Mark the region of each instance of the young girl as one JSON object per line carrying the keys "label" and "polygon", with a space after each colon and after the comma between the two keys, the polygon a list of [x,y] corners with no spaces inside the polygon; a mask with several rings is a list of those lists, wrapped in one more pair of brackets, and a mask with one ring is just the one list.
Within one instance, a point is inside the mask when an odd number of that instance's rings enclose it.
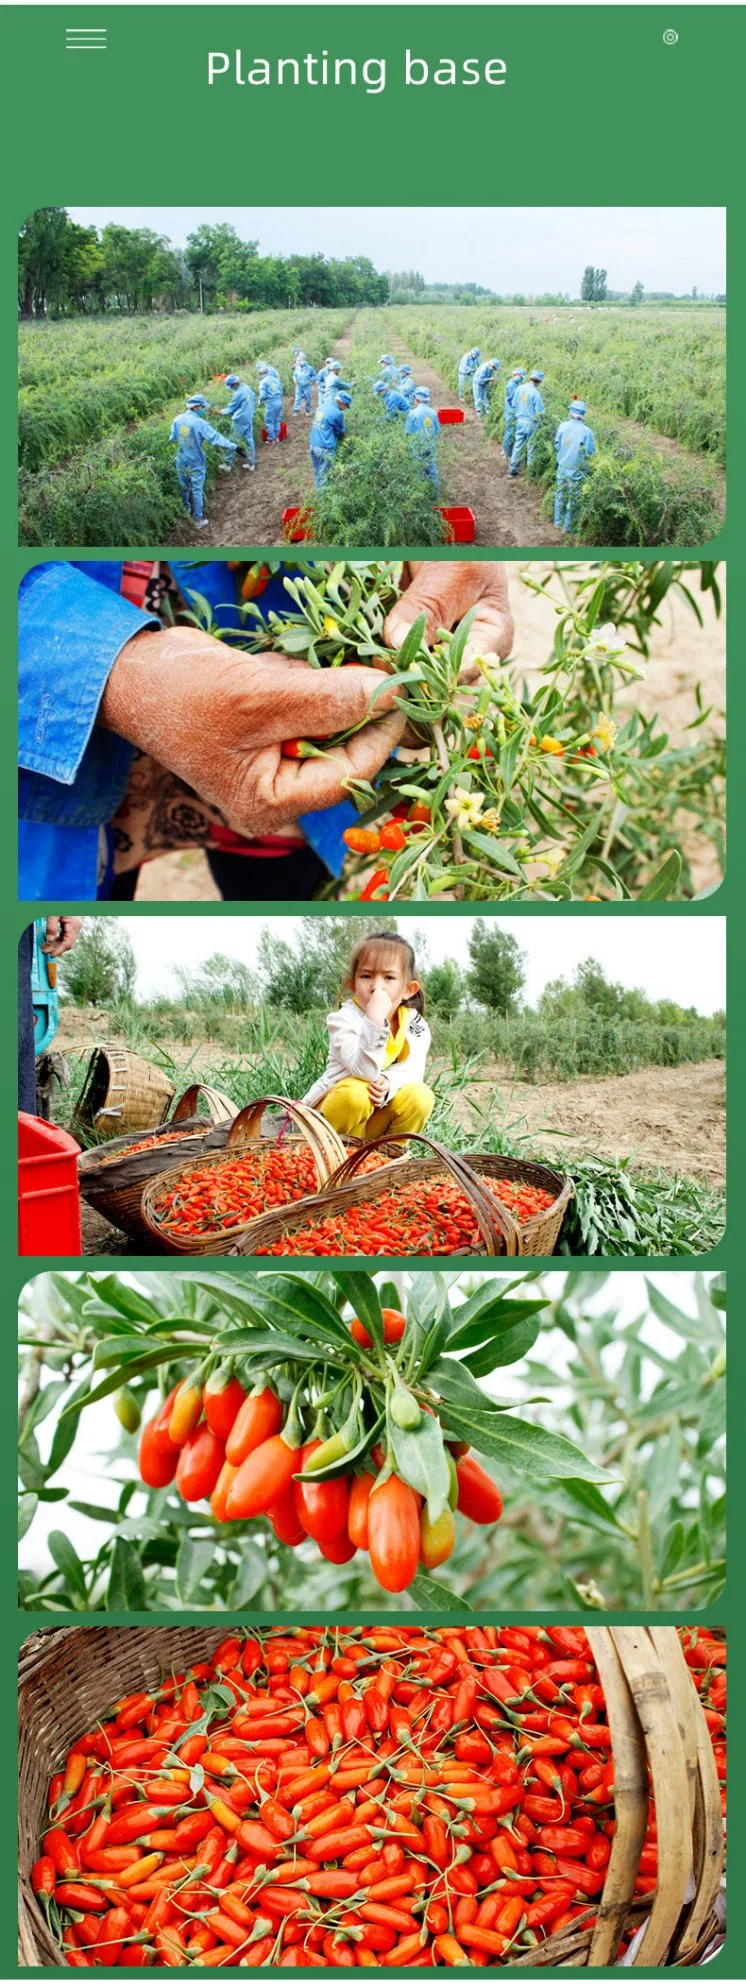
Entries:
{"label": "young girl", "polygon": [[433,1091],[422,1081],[431,1037],[424,1015],[424,995],[415,976],[415,957],[409,942],[395,933],[381,932],[360,940],[353,950],[345,983],[349,996],[328,1019],[330,1046],[326,1069],[305,1096],[303,1103],[316,1107],[338,1132],[370,1141],[384,1136],[401,1137],[424,1129],[435,1104]]}

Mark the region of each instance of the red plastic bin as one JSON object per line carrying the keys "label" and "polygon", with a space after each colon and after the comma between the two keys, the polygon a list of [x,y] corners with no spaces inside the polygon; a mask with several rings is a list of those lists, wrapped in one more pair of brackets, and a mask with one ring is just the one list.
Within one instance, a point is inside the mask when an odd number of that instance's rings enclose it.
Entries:
{"label": "red plastic bin", "polygon": [[304,514],[301,506],[287,507],[282,514],[282,521],[284,536],[291,544],[309,540],[311,536],[310,531],[299,526],[298,522]]}
{"label": "red plastic bin", "polygon": [[[283,420],[280,425],[279,434],[279,440],[281,441],[287,438],[288,431],[286,422]],[[262,433],[262,439],[265,444],[268,440],[268,435],[266,430],[263,426]]]}
{"label": "red plastic bin", "polygon": [[82,1248],[77,1163],[80,1147],[67,1133],[30,1114],[18,1113],[18,1254],[24,1256],[81,1256]]}
{"label": "red plastic bin", "polygon": [[464,421],[464,410],[460,407],[446,407],[438,409],[438,416],[440,425],[461,425]]}
{"label": "red plastic bin", "polygon": [[476,516],[471,507],[461,506],[441,507],[442,514],[449,528],[449,535],[451,543],[473,543],[475,538]]}

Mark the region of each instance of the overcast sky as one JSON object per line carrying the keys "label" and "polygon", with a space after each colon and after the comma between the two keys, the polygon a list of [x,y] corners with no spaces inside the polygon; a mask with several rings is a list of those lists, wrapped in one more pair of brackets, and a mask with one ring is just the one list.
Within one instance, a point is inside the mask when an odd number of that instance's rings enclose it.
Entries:
{"label": "overcast sky", "polygon": [[588,262],[607,268],[610,289],[629,290],[639,280],[649,290],[725,293],[725,208],[438,208],[315,208],[296,206],[281,208],[69,208],[73,220],[101,228],[110,220],[124,226],[148,226],[180,248],[201,222],[231,224],[242,239],[258,240],[262,254],[321,253],[329,256],[368,255],[379,270],[417,269],[427,281],[476,282],[499,293],[565,291],[577,296],[583,269]]}
{"label": "overcast sky", "polygon": [[[669,998],[707,1015],[725,1006],[725,919],[709,918],[705,936],[688,917],[646,917],[633,923],[629,919],[549,918],[499,918],[500,928],[514,934],[527,957],[526,1000],[533,1005],[547,981],[561,975],[570,978],[579,962],[591,955],[601,962],[609,978],[628,987],[640,987],[650,999]],[[297,917],[178,916],[170,917],[124,918],[137,960],[137,993],[141,998],[178,992],[173,973],[174,962],[194,970],[213,953],[220,952],[252,965],[257,962],[260,932],[266,923],[276,935],[292,943],[300,928]],[[433,964],[449,956],[465,963],[469,920],[446,913],[419,921],[419,930],[426,930],[429,957]],[[409,936],[418,926],[417,917],[398,917],[398,929]],[[350,945],[355,941],[355,922],[350,919]]]}

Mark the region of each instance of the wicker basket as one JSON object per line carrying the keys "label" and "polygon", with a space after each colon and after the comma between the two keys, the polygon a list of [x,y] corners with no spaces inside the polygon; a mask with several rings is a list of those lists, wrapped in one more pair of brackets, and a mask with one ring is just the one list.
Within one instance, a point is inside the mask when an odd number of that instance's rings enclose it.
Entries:
{"label": "wicker basket", "polygon": [[[229,1098],[209,1085],[195,1084],[182,1094],[168,1119],[147,1129],[148,1136],[162,1138],[164,1143],[160,1152],[157,1146],[142,1152],[128,1154],[133,1136],[131,1132],[81,1154],[78,1161],[78,1178],[81,1195],[101,1216],[135,1240],[150,1246],[152,1238],[142,1220],[140,1211],[143,1191],[146,1184],[177,1163],[182,1164],[192,1156],[224,1145],[238,1108]],[[171,1136],[177,1123],[183,1130],[183,1141],[174,1141]],[[207,1120],[197,1115],[200,1101],[207,1107]]]}
{"label": "wicker basket", "polygon": [[[725,1858],[717,1776],[706,1722],[674,1628],[645,1626],[587,1631],[605,1694],[614,1751],[617,1829],[602,1896],[583,1919],[524,1955],[511,1958],[511,1967],[612,1966],[622,1937],[645,1925],[634,1966],[696,1965],[722,1930],[715,1912]],[[26,1640],[19,1655],[19,1925],[21,1966],[60,1966],[62,1961],[31,1888],[30,1875],[45,1825],[48,1782],[75,1738],[114,1698],[158,1684],[162,1672],[209,1659],[223,1634],[220,1626],[69,1627],[38,1632]],[[657,1893],[631,1906],[640,1854],[647,1823],[650,1777],[656,1799],[659,1859]]]}
{"label": "wicker basket", "polygon": [[[445,1171],[451,1174],[473,1209],[482,1236],[474,1254],[499,1255],[552,1254],[558,1239],[565,1210],[573,1193],[572,1183],[553,1169],[530,1162],[492,1155],[454,1154],[423,1134],[412,1134],[408,1143],[427,1147],[432,1157],[408,1155],[395,1164],[399,1186],[430,1178]],[[391,1181],[389,1169],[359,1180],[355,1178],[363,1156],[385,1143],[372,1141],[358,1153],[348,1156],[320,1195],[253,1222],[240,1239],[233,1254],[251,1255],[294,1231],[306,1221],[340,1213],[363,1201],[372,1203]],[[480,1174],[495,1178],[526,1179],[555,1193],[556,1198],[551,1208],[523,1225],[484,1187]]]}
{"label": "wicker basket", "polygon": [[[239,1154],[271,1151],[279,1142],[278,1135],[261,1135],[263,1113],[269,1107],[281,1109],[297,1130],[291,1135],[283,1134],[283,1143],[307,1145],[311,1150],[318,1183],[321,1188],[348,1155],[340,1137],[322,1116],[305,1105],[279,1096],[267,1096],[243,1108],[235,1119],[220,1153],[208,1155],[198,1161],[200,1170],[214,1170],[222,1164],[229,1149]],[[143,1230],[151,1247],[154,1241],[162,1252],[191,1256],[228,1254],[235,1240],[244,1233],[245,1224],[235,1223],[205,1237],[177,1238],[161,1229],[154,1214],[155,1201],[162,1191],[176,1185],[183,1170],[183,1163],[163,1172],[146,1186],[141,1196],[141,1217]],[[312,1204],[304,1201],[304,1208]]]}
{"label": "wicker basket", "polygon": [[73,1127],[85,1132],[107,1130],[123,1134],[144,1131],[161,1124],[173,1098],[175,1088],[165,1072],[131,1052],[115,1047],[100,1045],[92,1053],[74,1116]]}

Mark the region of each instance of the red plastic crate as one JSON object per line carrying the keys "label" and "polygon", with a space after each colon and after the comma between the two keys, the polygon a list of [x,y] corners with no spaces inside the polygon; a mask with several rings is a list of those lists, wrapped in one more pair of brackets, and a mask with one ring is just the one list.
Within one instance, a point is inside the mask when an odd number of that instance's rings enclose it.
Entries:
{"label": "red plastic crate", "polygon": [[18,1254],[24,1256],[81,1256],[82,1248],[77,1163],[80,1147],[67,1133],[32,1115],[18,1113]]}
{"label": "red plastic crate", "polygon": [[440,425],[459,425],[463,423],[464,419],[464,410],[460,407],[448,407],[438,409],[438,414]]}
{"label": "red plastic crate", "polygon": [[449,535],[452,543],[473,543],[475,538],[476,518],[474,511],[470,507],[462,506],[441,507],[442,514],[449,528]]}
{"label": "red plastic crate", "polygon": [[309,540],[311,536],[310,531],[298,527],[297,521],[303,516],[302,507],[296,506],[286,508],[282,514],[283,531],[286,539],[292,543],[296,543]]}
{"label": "red plastic crate", "polygon": [[[286,422],[283,420],[280,425],[279,434],[279,440],[281,441],[287,438],[288,431]],[[262,432],[262,439],[265,444],[268,439],[267,429],[263,427]]]}

